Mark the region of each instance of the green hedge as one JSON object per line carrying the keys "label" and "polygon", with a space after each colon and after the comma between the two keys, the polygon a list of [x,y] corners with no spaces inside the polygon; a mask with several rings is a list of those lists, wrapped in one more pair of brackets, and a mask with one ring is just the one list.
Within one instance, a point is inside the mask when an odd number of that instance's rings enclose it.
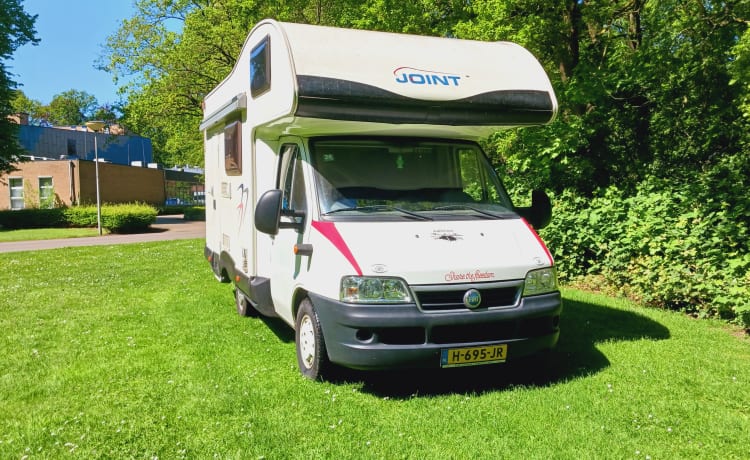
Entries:
{"label": "green hedge", "polygon": [[[116,205],[108,205],[102,206],[101,215],[102,227],[114,233],[132,233],[145,230],[156,220],[157,212],[156,208],[145,204],[120,204]],[[95,206],[78,206],[65,209],[65,213],[68,224],[73,227],[95,227],[97,224],[97,212]]]}
{"label": "green hedge", "polygon": [[748,240],[750,229],[746,198],[729,195],[701,193],[701,188],[691,185],[678,186],[646,180],[635,192],[627,193],[612,186],[595,198],[585,198],[568,191],[556,197],[552,224],[541,232],[554,254],[561,280],[603,287],[650,305],[684,311],[702,317],[719,317],[732,320],[750,329],[750,254]]}
{"label": "green hedge", "polygon": [[[43,209],[30,209],[14,211],[0,211],[0,226],[10,229],[56,227],[97,227],[97,210],[96,206],[87,205],[67,208]],[[156,208],[145,204],[116,204],[112,205],[103,205],[101,209],[102,219],[102,227],[114,233],[126,233],[144,231],[156,220],[157,212]]]}
{"label": "green hedge", "polygon": [[17,229],[38,228],[61,227],[66,226],[64,212],[64,208],[53,208],[51,209],[25,209],[12,211],[8,210],[0,211],[0,228],[9,229]]}
{"label": "green hedge", "polygon": [[206,214],[205,207],[199,206],[195,206],[193,207],[189,207],[184,210],[184,219],[192,221],[206,221]]}

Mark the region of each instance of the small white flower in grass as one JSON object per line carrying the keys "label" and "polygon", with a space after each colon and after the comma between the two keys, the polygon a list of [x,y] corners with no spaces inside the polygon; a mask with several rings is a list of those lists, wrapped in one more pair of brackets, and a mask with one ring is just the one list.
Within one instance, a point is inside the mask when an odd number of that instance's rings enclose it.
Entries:
{"label": "small white flower in grass", "polygon": [[667,429],[668,430],[666,431],[671,433],[672,431],[672,427],[668,427]]}

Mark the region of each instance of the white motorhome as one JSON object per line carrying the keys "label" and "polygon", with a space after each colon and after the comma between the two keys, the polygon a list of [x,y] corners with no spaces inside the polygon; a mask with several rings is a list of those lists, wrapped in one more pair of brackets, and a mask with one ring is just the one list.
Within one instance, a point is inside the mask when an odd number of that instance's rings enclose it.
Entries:
{"label": "white motorhome", "polygon": [[204,99],[206,207],[206,256],[218,280],[233,283],[238,314],[276,315],[295,329],[298,364],[303,375],[314,380],[323,376],[332,363],[352,368],[446,367],[503,362],[556,346],[562,305],[552,257],[535,231],[550,221],[551,207],[546,194],[534,191],[530,208],[515,207],[477,141],[501,129],[549,123],[556,116],[557,104],[549,79],[536,59],[519,45],[321,27],[264,20],[252,28],[232,73]]}

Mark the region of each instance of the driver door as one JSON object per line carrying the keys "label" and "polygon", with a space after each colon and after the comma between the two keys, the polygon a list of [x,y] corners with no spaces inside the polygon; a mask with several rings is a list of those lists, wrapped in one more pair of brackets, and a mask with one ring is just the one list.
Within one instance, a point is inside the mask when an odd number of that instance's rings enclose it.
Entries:
{"label": "driver door", "polygon": [[278,234],[274,236],[271,249],[271,293],[277,314],[289,323],[294,324],[291,302],[295,288],[300,284],[298,280],[302,266],[301,261],[302,257],[294,254],[294,246],[303,242],[306,216],[310,215],[308,204],[307,189],[303,167],[303,151],[300,143],[286,143],[281,146],[279,158],[279,173],[277,179],[277,188],[283,191],[281,222],[292,222],[303,223],[302,228],[280,228]]}

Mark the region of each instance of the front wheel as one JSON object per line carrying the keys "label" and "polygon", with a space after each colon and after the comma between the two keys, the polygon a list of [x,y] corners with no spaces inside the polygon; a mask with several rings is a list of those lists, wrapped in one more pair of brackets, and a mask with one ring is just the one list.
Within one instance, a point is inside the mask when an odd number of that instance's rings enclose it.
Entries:
{"label": "front wheel", "polygon": [[318,380],[323,379],[324,374],[330,367],[322,330],[316,310],[309,299],[305,298],[302,302],[296,317],[295,332],[296,350],[299,369],[303,376],[312,380]]}

